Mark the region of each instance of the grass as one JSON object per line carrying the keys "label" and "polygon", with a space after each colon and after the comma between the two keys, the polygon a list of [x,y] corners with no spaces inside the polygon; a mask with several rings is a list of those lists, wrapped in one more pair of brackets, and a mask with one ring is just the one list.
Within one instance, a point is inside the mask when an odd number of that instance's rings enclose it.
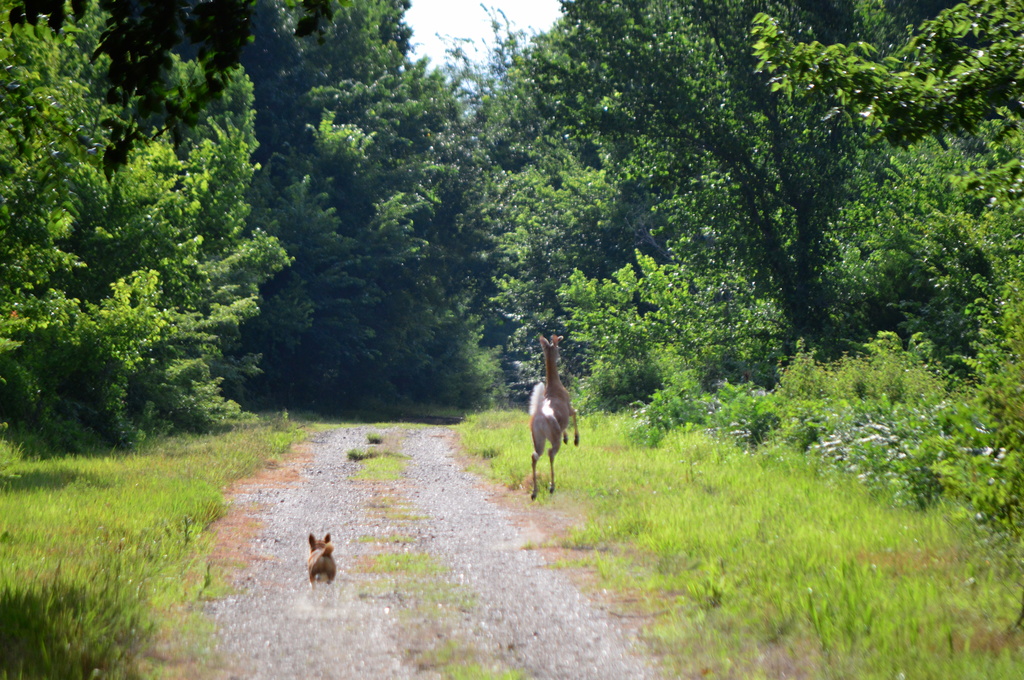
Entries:
{"label": "grass", "polygon": [[411,576],[434,576],[444,573],[445,569],[440,565],[429,554],[417,552],[387,552],[373,556],[365,571],[369,573],[401,574]]}
{"label": "grass", "polygon": [[347,457],[351,460],[363,463],[363,467],[357,474],[353,475],[353,479],[377,481],[390,481],[400,479],[408,461],[408,457],[401,452],[401,446],[404,436],[404,432],[398,428],[385,434],[371,433],[367,436],[368,445],[361,448],[354,448],[347,452]]}
{"label": "grass", "polygon": [[304,436],[295,423],[282,419],[241,425],[222,435],[178,437],[149,442],[135,452],[98,452],[88,455],[28,458],[11,442],[0,443],[4,451],[0,468],[0,651],[0,678],[42,677],[63,678],[131,678],[146,676],[153,670],[152,651],[160,639],[181,638],[184,631],[198,624],[180,605],[208,596],[217,585],[205,559],[210,547],[205,528],[225,511],[222,489],[233,480],[250,474]]}
{"label": "grass", "polygon": [[417,668],[422,671],[429,670],[440,671],[446,680],[524,680],[527,676],[517,670],[487,669],[477,660],[481,655],[477,650],[454,641],[447,641],[439,646],[417,655]]}
{"label": "grass", "polygon": [[397,544],[411,544],[417,542],[415,537],[399,534],[390,534],[385,536],[369,535],[360,536],[357,540],[360,543],[374,543]]}
{"label": "grass", "polygon": [[[580,447],[563,447],[556,460],[557,490],[553,497],[542,491],[535,504],[538,511],[549,503],[570,503],[584,506],[588,521],[564,541],[574,556],[564,564],[585,567],[596,575],[598,588],[607,589],[648,617],[645,638],[664,660],[667,672],[677,676],[752,677],[794,676],[840,678],[1024,678],[1023,634],[1007,632],[1019,605],[1015,586],[1007,581],[1007,572],[940,508],[922,512],[888,507],[851,479],[816,467],[813,461],[782,450],[753,455],[698,433],[672,434],[655,448],[630,444],[628,418],[586,418]],[[482,458],[493,478],[528,495],[531,451],[525,414],[495,412],[472,417],[460,428],[467,451]],[[537,467],[544,485],[548,465]]]}

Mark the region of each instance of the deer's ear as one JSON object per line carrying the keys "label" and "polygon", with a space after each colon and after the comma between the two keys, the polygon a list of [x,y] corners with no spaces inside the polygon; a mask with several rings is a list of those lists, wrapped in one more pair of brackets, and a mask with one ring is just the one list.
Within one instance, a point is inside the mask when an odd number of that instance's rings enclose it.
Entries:
{"label": "deer's ear", "polygon": [[564,336],[559,336],[553,335],[552,338],[552,344],[557,344],[564,339]]}
{"label": "deer's ear", "polygon": [[542,335],[539,336],[539,340],[540,342],[542,347],[545,347],[550,344],[546,338]]}

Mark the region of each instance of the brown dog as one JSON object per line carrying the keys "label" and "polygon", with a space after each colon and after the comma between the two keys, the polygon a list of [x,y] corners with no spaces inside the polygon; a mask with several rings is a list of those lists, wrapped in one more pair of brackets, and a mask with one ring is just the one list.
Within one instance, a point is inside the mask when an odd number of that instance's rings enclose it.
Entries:
{"label": "brown dog", "polygon": [[332,556],[333,550],[330,534],[326,534],[323,540],[317,540],[311,532],[309,536],[310,551],[308,562],[309,580],[312,587],[316,580],[325,580],[329,583],[333,581],[336,575],[336,565]]}

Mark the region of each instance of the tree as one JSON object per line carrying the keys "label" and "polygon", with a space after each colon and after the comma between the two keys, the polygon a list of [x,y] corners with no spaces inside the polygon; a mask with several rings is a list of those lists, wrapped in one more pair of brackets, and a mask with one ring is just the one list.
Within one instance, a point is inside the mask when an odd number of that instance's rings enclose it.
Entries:
{"label": "tree", "polygon": [[[1024,61],[1024,4],[1018,0],[972,0],[941,11],[936,18],[922,22],[898,50],[877,60],[878,48],[867,42],[825,45],[818,42],[795,42],[780,20],[767,14],[758,14],[753,22],[754,50],[761,70],[774,74],[772,89],[790,94],[811,94],[826,98],[849,116],[876,128],[881,136],[893,145],[904,146],[926,138],[978,132],[987,121],[997,121],[1000,131],[997,141],[1020,140],[1024,109],[1024,79],[1019,65]],[[1024,163],[1019,155],[1008,159],[993,155],[995,161],[990,168],[966,175],[964,186],[1001,204],[1024,205]]]}
{"label": "tree", "polygon": [[[101,101],[118,108],[110,110],[100,124],[108,137],[102,157],[107,174],[126,162],[134,143],[169,130],[179,137],[181,125],[194,125],[204,107],[222,94],[239,64],[241,51],[252,37],[251,14],[255,0],[207,0],[199,3],[186,0],[71,0],[69,16],[67,0],[8,0],[0,5],[0,63],[6,63],[15,52],[13,41],[49,40],[51,36],[77,30],[76,24],[88,20],[94,7],[102,11],[104,28],[98,43],[91,48],[92,61],[99,63],[106,76],[106,90]],[[297,36],[309,36],[333,16],[333,0],[301,0],[302,14],[294,29]],[[198,68],[184,80],[175,77],[172,55],[185,53],[191,56]],[[24,108],[20,117],[44,128],[55,117],[44,108]],[[296,0],[284,0],[290,8],[301,4]]]}
{"label": "tree", "polygon": [[[755,73],[745,28],[758,8],[746,2],[711,3],[700,0],[601,2],[583,0],[565,5],[565,19],[540,46],[530,70],[545,97],[541,112],[564,123],[579,139],[594,139],[615,183],[643,209],[648,253],[698,287],[722,285],[717,300],[757,298],[780,313],[785,331],[777,338],[791,349],[798,337],[829,338],[829,310],[837,296],[825,274],[837,254],[830,224],[849,192],[852,155],[860,140],[838,119],[819,124],[826,110],[795,107],[769,90]],[[780,2],[769,3],[808,31],[840,36],[856,30],[860,20],[850,4]]]}
{"label": "tree", "polygon": [[506,178],[505,199],[491,217],[499,235],[495,256],[495,274],[498,291],[493,301],[500,312],[515,322],[512,346],[528,350],[534,356],[537,333],[561,331],[565,325],[565,315],[558,292],[575,270],[587,272],[589,276],[609,276],[633,246],[634,233],[623,217],[615,186],[608,181],[604,171],[584,167],[570,154],[543,159]]}
{"label": "tree", "polygon": [[[704,2],[697,0],[566,3],[564,20],[507,63],[512,89],[482,90],[480,111],[497,112],[500,145],[493,156],[518,164],[493,184],[495,208],[488,217],[498,228],[502,250],[499,306],[515,313],[518,323],[538,313],[564,320],[577,339],[588,339],[594,373],[590,384],[622,385],[626,394],[607,393],[604,403],[621,405],[650,395],[685,364],[686,379],[710,388],[723,380],[773,382],[777,364],[803,338],[824,356],[836,356],[881,331],[918,332],[926,319],[944,319],[950,327],[972,329],[967,300],[991,271],[970,247],[955,272],[918,269],[912,285],[884,291],[870,302],[885,315],[859,315],[860,298],[848,288],[876,257],[912,257],[971,240],[952,227],[943,244],[907,237],[904,253],[886,243],[867,213],[847,209],[853,204],[871,205],[872,182],[885,175],[889,155],[822,103],[795,102],[770,90],[750,53],[748,27],[758,10],[775,10],[804,36],[838,41],[859,37],[891,42],[904,21],[920,19],[942,2],[899,3],[886,9],[876,2]],[[568,249],[566,263],[579,262],[581,271],[551,302],[531,265],[556,237],[576,244],[614,233],[603,267],[592,260],[596,248]],[[605,195],[591,182],[584,203],[602,195],[599,221],[563,196],[577,170],[565,158],[573,157],[585,176],[599,176],[609,189]],[[655,349],[649,357],[636,350],[633,333],[647,333]],[[556,255],[551,264],[563,284],[569,281]],[[629,317],[636,328],[614,321]],[[502,106],[519,115],[502,117]],[[945,297],[933,282],[944,281]]]}
{"label": "tree", "polygon": [[[146,434],[171,428],[200,429],[238,411],[238,406],[222,397],[220,383],[252,370],[252,359],[224,360],[240,321],[255,314],[257,285],[285,264],[285,254],[273,237],[245,231],[246,191],[252,176],[252,95],[250,83],[237,77],[228,85],[225,107],[202,116],[191,136],[176,149],[158,140],[132,152],[124,165],[108,179],[101,168],[64,153],[59,142],[18,126],[24,119],[9,120],[0,140],[5,172],[0,173],[0,269],[0,305],[5,352],[0,355],[0,415],[18,425],[39,430],[73,449],[95,439],[128,445]],[[19,42],[13,57],[20,82],[33,87],[32,96],[50,102],[49,117],[62,110],[58,131],[73,130],[104,114],[105,108],[90,97],[87,86],[95,80],[84,50],[68,50],[66,42],[58,38]],[[173,58],[172,68],[185,78],[190,67]],[[92,35],[83,29],[74,38],[86,44]]]}
{"label": "tree", "polygon": [[[850,167],[847,159],[855,140],[838,121],[819,125],[824,109],[798,109],[768,91],[755,75],[743,28],[756,13],[750,3],[687,1],[605,3],[584,1],[566,5],[566,20],[537,59],[536,77],[552,103],[553,113],[584,135],[596,135],[611,155],[623,183],[641,187],[651,198],[662,227],[655,234],[671,257],[702,277],[739,269],[761,296],[774,298],[796,335],[822,336],[832,293],[821,273],[832,256],[827,223],[842,202]],[[857,22],[852,12],[838,19],[813,3],[775,3],[806,30],[823,30],[837,35]]]}
{"label": "tree", "polygon": [[[252,403],[297,404],[326,410],[404,401],[446,401],[463,407],[488,399],[492,380],[490,360],[479,350],[475,300],[479,297],[475,277],[485,237],[478,223],[464,218],[469,190],[476,173],[455,92],[440,73],[406,60],[409,32],[401,21],[404,1],[381,0],[347,8],[325,31],[325,45],[302,45],[300,59],[292,57],[296,45],[285,39],[270,43],[285,54],[254,53],[257,103],[274,146],[258,179],[259,197],[251,222],[280,238],[295,261],[263,287],[264,314],[243,329],[246,350],[263,354],[267,372],[252,385]],[[292,102],[282,101],[274,83],[285,86]]]}
{"label": "tree", "polygon": [[320,24],[320,40],[301,39],[293,30],[294,18],[281,3],[274,0],[256,0],[253,15],[253,42],[243,50],[241,62],[254,84],[257,115],[256,132],[261,144],[254,159],[264,165],[276,155],[297,152],[310,153],[314,144],[313,133],[320,121],[323,105],[309,94],[314,88],[331,87],[349,81],[367,83],[383,75],[385,71],[401,68],[409,48],[411,30],[401,22],[402,14],[408,6],[407,0],[391,0],[387,2],[368,2],[341,9],[333,19]]}

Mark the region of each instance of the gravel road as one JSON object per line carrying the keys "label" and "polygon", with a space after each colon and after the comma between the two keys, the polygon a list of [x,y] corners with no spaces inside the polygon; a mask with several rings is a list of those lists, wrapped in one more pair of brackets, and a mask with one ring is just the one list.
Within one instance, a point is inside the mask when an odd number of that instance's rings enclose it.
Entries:
{"label": "gravel road", "polygon": [[[236,594],[210,603],[207,610],[218,628],[219,652],[230,668],[222,674],[230,678],[443,678],[451,671],[498,675],[511,671],[530,678],[646,678],[658,676],[638,652],[638,644],[615,620],[581,593],[561,570],[550,568],[538,550],[523,549],[528,541],[507,511],[490,500],[482,482],[462,469],[453,456],[455,435],[444,427],[378,428],[358,426],[324,432],[313,438],[311,451],[285,483],[251,483],[233,497],[233,507],[254,517],[260,526],[243,551]],[[348,451],[366,448],[369,433],[382,433],[409,457],[397,480],[369,480],[357,478],[363,464],[349,460]],[[310,587],[305,569],[309,532],[332,535],[339,575],[333,584]]]}

